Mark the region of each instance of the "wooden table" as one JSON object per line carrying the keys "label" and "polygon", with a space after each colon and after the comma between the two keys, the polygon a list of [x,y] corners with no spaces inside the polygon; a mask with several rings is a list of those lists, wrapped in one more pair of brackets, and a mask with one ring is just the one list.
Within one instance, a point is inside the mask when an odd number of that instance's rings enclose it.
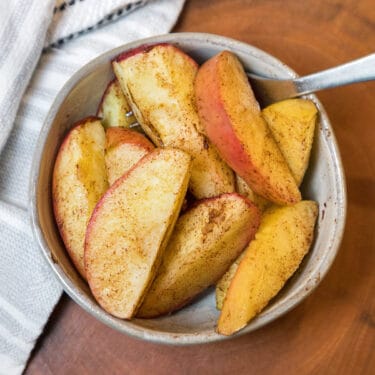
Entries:
{"label": "wooden table", "polygon": [[[318,95],[326,109],[333,124],[341,151],[346,174],[349,199],[346,232],[338,255],[330,271],[314,293],[290,313],[256,332],[224,342],[187,347],[173,347],[147,343],[117,333],[94,319],[65,295],[59,303],[38,343],[29,363],[26,374],[239,374],[375,374],[375,163],[375,83],[371,82],[325,91]],[[175,31],[194,31],[215,33],[235,38],[258,47],[278,57],[301,74],[311,73],[374,52],[375,46],[375,5],[373,0],[327,0],[291,1],[239,0],[206,1],[194,0],[187,3]]]}

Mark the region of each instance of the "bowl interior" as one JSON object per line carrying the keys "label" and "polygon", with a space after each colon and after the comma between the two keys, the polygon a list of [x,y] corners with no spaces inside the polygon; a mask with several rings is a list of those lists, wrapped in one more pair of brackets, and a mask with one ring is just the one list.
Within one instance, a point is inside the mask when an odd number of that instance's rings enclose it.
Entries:
{"label": "bowl interior", "polygon": [[[241,59],[247,70],[277,77],[288,77],[295,76],[294,72],[279,61],[254,47],[226,38],[207,34],[183,33],[155,37],[129,44],[111,51],[97,58],[74,75],[60,93],[51,109],[40,135],[34,160],[31,181],[31,213],[35,235],[45,256],[69,295],[86,310],[105,323],[118,330],[144,339],[167,343],[200,343],[226,338],[215,333],[215,326],[219,314],[215,307],[215,301],[213,288],[207,291],[191,305],[174,314],[153,320],[135,319],[129,322],[112,317],[101,309],[94,300],[87,285],[79,276],[69,260],[56,227],[52,209],[51,182],[53,167],[57,152],[63,138],[74,122],[86,116],[95,114],[103,92],[109,80],[113,78],[110,61],[121,52],[141,45],[163,42],[173,43],[193,57],[200,63],[224,49],[231,50]],[[319,101],[315,97],[311,96],[321,112],[312,152],[310,165],[302,187],[303,198],[318,201],[320,209],[314,244],[298,271],[264,311],[239,333],[249,332],[271,321],[286,312],[308,295],[326,273],[336,254],[342,235],[346,211],[345,204],[346,200],[344,178],[338,148],[327,116]]]}

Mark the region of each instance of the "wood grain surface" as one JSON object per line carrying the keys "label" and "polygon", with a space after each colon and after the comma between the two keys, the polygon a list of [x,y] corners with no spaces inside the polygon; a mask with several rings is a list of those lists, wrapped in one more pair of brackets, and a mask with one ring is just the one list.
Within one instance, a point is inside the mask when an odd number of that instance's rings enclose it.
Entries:
{"label": "wood grain surface", "polygon": [[[375,164],[375,81],[329,90],[318,94],[332,122],[341,151],[347,180],[348,196],[348,209],[346,230],[340,251],[330,271],[313,294],[291,312],[269,325],[250,334],[223,342],[187,347],[174,347],[148,343],[125,336],[107,327],[90,316],[65,295],[60,301],[34,351],[27,367],[26,374],[276,374],[375,374],[375,368]],[[276,56],[301,74],[311,73],[374,52],[375,46],[375,5],[373,0],[312,0],[306,1],[236,0],[206,1],[193,0],[187,2],[175,31],[209,32],[229,36],[256,46]]]}

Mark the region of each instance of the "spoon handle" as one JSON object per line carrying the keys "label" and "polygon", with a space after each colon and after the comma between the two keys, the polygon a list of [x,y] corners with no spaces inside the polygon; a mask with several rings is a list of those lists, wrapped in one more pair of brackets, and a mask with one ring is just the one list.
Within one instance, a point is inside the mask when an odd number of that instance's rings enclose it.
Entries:
{"label": "spoon handle", "polygon": [[373,80],[375,79],[375,53],[369,55],[342,65],[296,79],[294,81],[299,95],[306,94],[324,89],[336,87],[358,82]]}

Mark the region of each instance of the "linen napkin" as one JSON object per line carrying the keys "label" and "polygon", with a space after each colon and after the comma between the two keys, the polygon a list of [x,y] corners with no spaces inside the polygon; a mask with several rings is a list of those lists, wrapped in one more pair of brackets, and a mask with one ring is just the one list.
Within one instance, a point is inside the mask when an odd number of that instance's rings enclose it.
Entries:
{"label": "linen napkin", "polygon": [[108,50],[136,39],[169,32],[175,23],[185,0],[145,0],[141,1],[119,0],[102,1],[98,0],[57,0],[14,0],[0,3],[0,195],[0,374],[19,374],[23,371],[31,351],[62,291],[61,287],[50,270],[33,239],[27,210],[28,194],[28,182],[32,157],[38,135],[48,111],[58,92],[71,75],[94,57]]}

